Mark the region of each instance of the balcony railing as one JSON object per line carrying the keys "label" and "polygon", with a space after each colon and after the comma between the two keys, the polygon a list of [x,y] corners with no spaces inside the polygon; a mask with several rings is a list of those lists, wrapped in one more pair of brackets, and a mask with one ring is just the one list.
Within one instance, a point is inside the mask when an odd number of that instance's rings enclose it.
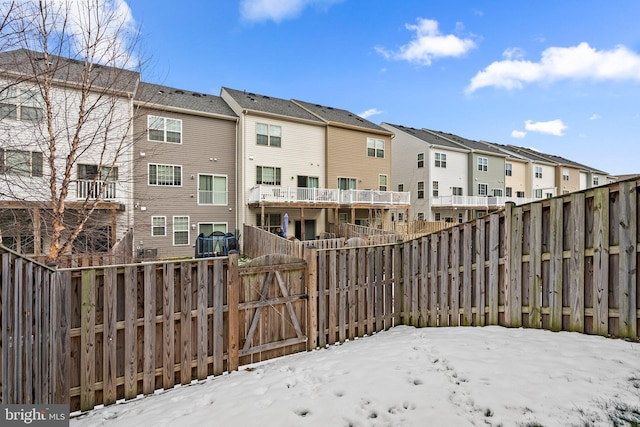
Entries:
{"label": "balcony railing", "polygon": [[438,207],[503,207],[508,202],[513,202],[517,205],[529,203],[535,200],[531,198],[498,197],[495,196],[443,196],[439,197],[433,197],[431,200],[431,207]]}
{"label": "balcony railing", "polygon": [[328,204],[361,204],[384,205],[410,205],[410,192],[402,192],[367,190],[347,190],[316,188],[283,187],[277,186],[259,185],[251,188],[249,198],[249,203],[264,202],[290,202]]}
{"label": "balcony railing", "polygon": [[95,199],[110,200],[116,198],[116,182],[114,181],[107,182],[88,180],[77,180],[77,199]]}

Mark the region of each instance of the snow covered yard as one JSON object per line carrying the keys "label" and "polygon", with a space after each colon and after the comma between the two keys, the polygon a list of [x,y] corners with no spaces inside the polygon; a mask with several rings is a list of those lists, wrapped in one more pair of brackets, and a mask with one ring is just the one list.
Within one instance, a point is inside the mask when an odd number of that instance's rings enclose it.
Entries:
{"label": "snow covered yard", "polygon": [[136,426],[415,426],[584,426],[634,425],[623,421],[625,417],[640,423],[640,343],[565,332],[556,333],[542,330],[487,327],[416,328],[401,326],[372,336],[317,351],[292,355],[243,368],[236,372],[131,401],[95,410],[71,420],[71,427],[108,426],[113,427]]}

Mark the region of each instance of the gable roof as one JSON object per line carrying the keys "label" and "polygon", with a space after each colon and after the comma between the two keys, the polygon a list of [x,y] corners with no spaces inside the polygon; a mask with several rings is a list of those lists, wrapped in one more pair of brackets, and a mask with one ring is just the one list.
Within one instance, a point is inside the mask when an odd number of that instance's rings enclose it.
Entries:
{"label": "gable roof", "polygon": [[[45,72],[45,58],[44,53],[25,49],[0,52],[0,73],[11,74],[23,76],[27,80],[43,76]],[[140,77],[140,73],[120,68],[101,65],[95,63],[91,75],[92,80],[91,87],[121,92],[135,93]],[[48,54],[47,57],[55,80],[64,83],[80,84],[86,61],[79,60]]]}
{"label": "gable roof", "polygon": [[534,156],[545,159],[556,164],[569,166],[604,175],[608,175],[607,173],[579,163],[566,159],[560,156],[544,153],[527,148],[523,147],[511,146],[510,144],[509,148],[516,149],[520,151],[518,152],[529,153]]}
{"label": "gable roof", "polygon": [[433,146],[448,148],[460,151],[470,151],[463,147],[448,140],[432,133],[427,132],[423,129],[418,129],[410,127],[406,127],[402,125],[393,124],[384,122],[384,124],[394,128],[401,132],[406,133],[425,142]]}
{"label": "gable roof", "polygon": [[237,118],[237,116],[225,101],[220,96],[206,94],[149,83],[141,82],[135,97],[136,101],[153,105],[157,105],[176,108],[177,109],[201,112]]}
{"label": "gable roof", "polygon": [[243,109],[251,111],[290,117],[319,123],[323,123],[320,119],[303,108],[291,101],[259,94],[222,87],[221,91],[227,92],[239,106]]}
{"label": "gable roof", "polygon": [[305,109],[329,124],[341,124],[355,127],[359,127],[380,132],[389,133],[389,131],[376,124],[346,110],[311,103],[294,99],[293,102]]}
{"label": "gable roof", "polygon": [[438,135],[464,147],[472,151],[476,151],[501,157],[507,157],[507,154],[503,152],[495,147],[488,145],[484,144],[481,142],[464,138],[454,134],[437,131],[426,129],[424,129],[425,131],[433,134]]}

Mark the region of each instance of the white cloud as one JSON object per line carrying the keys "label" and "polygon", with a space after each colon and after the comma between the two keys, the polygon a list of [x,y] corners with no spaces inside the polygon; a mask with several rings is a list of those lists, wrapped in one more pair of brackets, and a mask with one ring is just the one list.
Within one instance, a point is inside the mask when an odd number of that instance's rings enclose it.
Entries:
{"label": "white cloud", "polygon": [[322,8],[326,8],[343,0],[242,0],[240,6],[240,11],[242,18],[248,21],[266,21],[271,20],[278,23],[283,20],[297,17],[306,7],[314,5]]}
{"label": "white cloud", "polygon": [[527,133],[528,132],[523,131],[513,130],[511,134],[512,137],[514,138],[521,139],[525,137]]}
{"label": "white cloud", "polygon": [[524,57],[525,55],[525,51],[520,48],[507,48],[503,53],[503,57],[507,58],[508,59],[520,59]]}
{"label": "white cloud", "polygon": [[589,119],[590,121],[597,120],[602,118],[601,116],[597,114],[593,114]]}
{"label": "white cloud", "polygon": [[366,119],[374,115],[381,114],[384,112],[375,108],[371,108],[357,115],[359,116]]}
{"label": "white cloud", "polygon": [[469,93],[481,88],[490,86],[506,89],[521,89],[525,84],[541,81],[550,82],[563,79],[624,80],[633,80],[640,81],[640,55],[622,46],[618,46],[611,50],[597,50],[583,42],[573,48],[551,47],[545,50],[542,54],[540,62],[533,62],[521,59],[509,59],[494,62],[478,73],[472,78],[466,90]]}
{"label": "white cloud", "polygon": [[[438,28],[438,22],[433,20],[418,18],[416,25],[404,24],[407,29],[415,32],[415,38],[408,43],[400,47],[398,51],[390,51],[381,47],[376,47],[376,51],[388,59],[404,60],[422,65],[431,65],[433,59],[443,57],[459,57],[465,54],[470,50],[476,47],[475,42],[469,38],[463,39],[451,34],[446,35],[441,34]],[[457,26],[459,29],[462,24],[458,23]]]}
{"label": "white cloud", "polygon": [[568,128],[560,119],[544,122],[533,122],[530,120],[525,121],[525,128],[527,131],[536,132],[558,136],[564,136],[563,131]]}

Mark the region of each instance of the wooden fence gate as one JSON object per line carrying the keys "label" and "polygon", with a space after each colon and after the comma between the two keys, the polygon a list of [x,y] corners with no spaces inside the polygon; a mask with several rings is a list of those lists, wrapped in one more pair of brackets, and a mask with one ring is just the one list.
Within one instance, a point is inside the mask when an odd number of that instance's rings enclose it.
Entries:
{"label": "wooden fence gate", "polygon": [[248,364],[307,350],[307,327],[308,305],[307,284],[305,279],[307,272],[307,266],[304,260],[284,255],[267,255],[253,260],[247,265],[238,269],[241,280],[239,294],[239,347],[240,365]]}

